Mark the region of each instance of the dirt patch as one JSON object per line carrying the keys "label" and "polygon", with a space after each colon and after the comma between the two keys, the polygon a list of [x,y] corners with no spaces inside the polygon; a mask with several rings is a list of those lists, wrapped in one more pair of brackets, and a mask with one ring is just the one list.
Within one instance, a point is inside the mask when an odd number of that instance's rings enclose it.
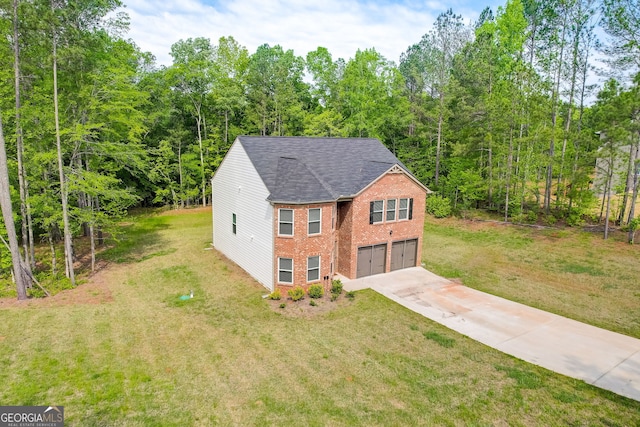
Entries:
{"label": "dirt patch", "polygon": [[[325,297],[317,299],[313,299],[306,297],[302,300],[294,302],[291,299],[273,300],[266,299],[268,304],[272,310],[287,317],[296,318],[311,318],[328,313],[336,309],[352,303],[352,300],[346,298],[343,293],[336,301],[330,301],[330,297]],[[315,306],[311,305],[311,301],[315,302]],[[284,307],[280,306],[284,303]]]}
{"label": "dirt patch", "polygon": [[[73,289],[61,291],[50,297],[40,298],[30,298],[25,301],[19,301],[14,297],[0,298],[0,308],[17,307],[43,307],[62,306],[78,304],[101,304],[113,301],[108,278],[113,270],[121,267],[99,259],[96,260],[95,271],[91,273],[91,254],[89,237],[75,237],[74,242],[75,261],[74,266],[76,278],[81,284]],[[190,215],[210,211],[211,207],[192,208],[175,210],[165,210],[159,215]],[[49,255],[44,253],[49,247],[40,246],[36,249],[38,253],[37,258],[45,258]],[[96,246],[96,256],[111,246],[106,244]],[[126,220],[119,225],[128,226],[134,223]],[[38,268],[47,268],[42,265],[38,265]],[[58,265],[58,268],[63,268],[63,265]],[[106,233],[104,238],[110,237]]]}
{"label": "dirt patch", "polygon": [[64,290],[50,297],[42,298],[31,298],[25,301],[20,301],[15,298],[0,298],[0,308],[19,307],[53,307],[83,304],[99,304],[108,303],[113,301],[112,293],[107,280],[107,274],[110,269],[103,266],[102,269],[90,277],[87,282],[80,285],[73,289]]}

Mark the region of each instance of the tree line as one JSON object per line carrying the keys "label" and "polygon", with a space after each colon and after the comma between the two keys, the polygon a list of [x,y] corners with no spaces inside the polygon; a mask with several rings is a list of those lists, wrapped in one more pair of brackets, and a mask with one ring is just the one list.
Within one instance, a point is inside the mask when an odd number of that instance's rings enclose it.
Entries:
{"label": "tree line", "polygon": [[[605,238],[611,221],[635,231],[640,149],[640,6],[633,0],[511,0],[494,12],[487,8],[471,26],[451,10],[441,14],[420,40],[406,49],[396,64],[372,48],[358,50],[350,59],[335,58],[322,46],[302,57],[278,45],[262,45],[251,53],[231,36],[214,41],[203,37],[177,41],[171,48],[172,65],[157,66],[152,55],[141,51],[126,35],[128,19],[119,0],[0,0],[0,157],[0,198],[4,217],[2,234],[8,248],[0,247],[0,268],[16,281],[19,298],[24,298],[38,272],[64,276],[75,286],[73,236],[84,235],[89,239],[93,266],[96,248],[132,206],[169,205],[179,207],[210,203],[209,180],[237,135],[293,135],[380,138],[437,196],[430,196],[430,210],[442,214],[482,208],[494,211],[508,221],[563,221],[576,226],[597,210],[598,194],[604,195],[597,219],[605,223]],[[605,61],[611,77],[601,88],[591,83],[598,64]],[[36,260],[35,248],[41,241],[49,245],[51,257]],[[65,261],[59,267],[57,252],[62,241]],[[607,40],[597,38],[604,30]]]}

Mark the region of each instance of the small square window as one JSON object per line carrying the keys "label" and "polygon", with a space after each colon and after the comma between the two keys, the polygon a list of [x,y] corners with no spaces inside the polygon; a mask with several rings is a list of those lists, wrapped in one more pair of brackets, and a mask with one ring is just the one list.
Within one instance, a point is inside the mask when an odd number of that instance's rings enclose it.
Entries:
{"label": "small square window", "polygon": [[321,234],[321,209],[319,208],[308,209],[308,235]]}
{"label": "small square window", "polygon": [[307,268],[307,282],[319,281],[320,277],[320,256],[314,256],[308,257]]}
{"label": "small square window", "polygon": [[294,220],[293,209],[279,209],[279,219],[278,234],[281,235],[292,236],[293,234]]}
{"label": "small square window", "polygon": [[290,284],[293,283],[293,258],[278,258],[278,282]]}

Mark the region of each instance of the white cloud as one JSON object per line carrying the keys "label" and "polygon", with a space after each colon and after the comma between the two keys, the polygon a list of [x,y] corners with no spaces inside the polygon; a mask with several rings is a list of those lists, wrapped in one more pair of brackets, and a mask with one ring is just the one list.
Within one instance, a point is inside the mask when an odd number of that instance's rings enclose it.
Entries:
{"label": "white cloud", "polygon": [[173,0],[155,3],[148,0],[128,0],[126,9],[131,19],[131,29],[128,35],[142,50],[153,52],[159,64],[171,65],[170,46],[181,39],[200,37],[207,37],[215,43],[221,36],[232,36],[252,53],[262,44],[280,45],[285,49],[293,49],[296,55],[303,56],[320,46],[326,47],[335,59],[340,57],[347,59],[353,57],[357,49],[364,49],[373,47],[388,59],[397,62],[401,53],[430,29],[435,18],[446,7],[436,10],[431,3],[409,2],[403,4],[391,2],[375,3],[365,3],[354,0],[327,0],[321,4],[302,0],[240,0],[213,5],[208,5],[196,0]]}

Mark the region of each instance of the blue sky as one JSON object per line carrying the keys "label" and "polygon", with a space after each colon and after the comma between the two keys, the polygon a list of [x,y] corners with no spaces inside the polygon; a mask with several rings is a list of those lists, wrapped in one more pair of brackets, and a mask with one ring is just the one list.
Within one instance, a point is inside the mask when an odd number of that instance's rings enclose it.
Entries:
{"label": "blue sky", "polygon": [[453,0],[446,2],[435,0],[386,0],[382,1],[330,0],[318,1],[308,0],[168,0],[160,2],[149,0],[124,0],[131,22],[129,36],[144,51],[153,52],[159,65],[171,65],[171,58],[169,54],[171,45],[182,38],[208,37],[214,44],[221,36],[232,36],[252,53],[262,44],[279,45],[285,49],[293,49],[296,55],[303,56],[321,46],[326,47],[335,59],[353,57],[357,49],[374,48],[388,59],[397,63],[402,52],[428,32],[438,15],[450,8],[468,23],[474,22],[483,8],[489,5],[494,11],[507,1],[488,0],[477,2],[470,0]]}

